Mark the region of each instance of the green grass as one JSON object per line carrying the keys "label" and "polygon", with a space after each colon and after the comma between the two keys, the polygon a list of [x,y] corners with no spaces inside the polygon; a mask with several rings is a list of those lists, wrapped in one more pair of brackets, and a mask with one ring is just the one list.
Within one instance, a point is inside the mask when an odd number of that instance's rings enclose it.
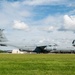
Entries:
{"label": "green grass", "polygon": [[0,54],[0,75],[75,75],[75,54]]}

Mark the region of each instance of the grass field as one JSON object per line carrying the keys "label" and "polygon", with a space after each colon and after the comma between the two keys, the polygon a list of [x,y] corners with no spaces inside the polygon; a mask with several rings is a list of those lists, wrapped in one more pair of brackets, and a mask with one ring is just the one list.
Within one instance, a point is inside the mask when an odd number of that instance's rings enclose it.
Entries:
{"label": "grass field", "polygon": [[0,54],[0,75],[75,75],[75,54]]}

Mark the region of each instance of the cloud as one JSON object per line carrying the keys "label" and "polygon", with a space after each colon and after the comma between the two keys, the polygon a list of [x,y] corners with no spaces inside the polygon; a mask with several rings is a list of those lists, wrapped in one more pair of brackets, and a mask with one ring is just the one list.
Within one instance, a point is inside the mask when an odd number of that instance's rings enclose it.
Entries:
{"label": "cloud", "polygon": [[62,21],[62,15],[58,14],[57,14],[53,15],[54,16],[49,15],[42,20],[45,25],[47,25],[56,26],[61,25]]}
{"label": "cloud", "polygon": [[19,1],[10,2],[5,0],[3,1],[1,1],[0,4],[0,27],[5,28],[9,27],[9,28],[13,27],[11,26],[13,21],[17,19],[18,20],[29,22],[29,21],[31,18],[32,15],[33,17],[32,13],[32,9],[31,11],[32,7],[30,7],[23,5],[21,5],[23,4]]}
{"label": "cloud", "polygon": [[[65,0],[60,0],[62,1],[58,0],[21,0],[23,1],[18,0],[16,1],[12,1],[14,2],[9,1],[11,2],[5,1],[3,2],[1,6],[2,8],[1,7],[0,18],[0,25],[2,25],[3,27],[3,25],[7,27],[9,24],[9,27],[13,27],[11,26],[14,19],[15,20],[21,20],[16,23],[15,21],[13,28],[16,29],[21,29],[26,30],[28,26],[29,29],[28,25],[32,25],[31,26],[35,25],[35,26],[40,28],[40,26],[43,30],[48,31],[54,31],[61,27],[62,23],[63,25],[62,19],[63,21],[62,16],[63,12],[62,14],[59,14],[55,12],[55,13],[51,15],[50,13],[46,14],[42,14],[43,16],[43,18],[41,19],[36,20],[36,18],[41,18],[37,16],[39,15],[36,16],[32,16],[38,13],[39,14],[40,10],[36,11],[37,10],[34,10],[34,8],[37,9],[38,8],[39,10],[40,7],[36,7],[32,5],[44,5],[53,4],[57,4],[66,3]],[[40,31],[35,29],[36,32],[35,33],[39,32],[37,31]],[[46,11],[46,7],[45,10],[44,8],[42,8]],[[25,25],[24,21],[25,22],[27,23]],[[21,22],[22,20],[23,22],[23,23]],[[44,13],[46,13],[45,11]],[[66,28],[66,25],[65,26]]]}
{"label": "cloud", "polygon": [[64,15],[64,27],[65,29],[75,31],[75,16],[72,16]]}
{"label": "cloud", "polygon": [[32,5],[51,5],[49,4],[53,5],[52,4],[58,5],[56,4],[64,4],[65,2],[65,0],[60,0],[62,1],[58,0],[25,0],[27,1],[23,2],[23,4]]}
{"label": "cloud", "polygon": [[58,27],[52,26],[45,26],[39,29],[45,31],[47,32],[50,32],[58,30]]}
{"label": "cloud", "polygon": [[26,0],[21,2],[23,3],[21,4],[26,5],[34,6],[41,5],[61,5],[62,6],[63,5],[69,7],[75,7],[75,1],[65,0]]}
{"label": "cloud", "polygon": [[57,28],[53,26],[51,26],[46,29],[46,30],[51,31],[53,31]]}
{"label": "cloud", "polygon": [[29,28],[28,25],[23,22],[19,21],[16,21],[15,19],[13,27],[15,29],[26,30],[30,29]]}
{"label": "cloud", "polygon": [[59,14],[58,14],[51,16],[49,15],[46,17],[40,20],[35,22],[34,25],[37,25],[38,29],[42,31],[50,32],[58,30],[60,27],[61,29],[61,27],[63,24],[63,16]]}
{"label": "cloud", "polygon": [[[75,1],[65,0],[3,0],[3,2],[7,2],[14,3],[14,6],[18,6],[18,4],[30,6],[28,5],[65,5],[71,7],[75,7]],[[1,2],[2,2],[2,1],[1,0]]]}

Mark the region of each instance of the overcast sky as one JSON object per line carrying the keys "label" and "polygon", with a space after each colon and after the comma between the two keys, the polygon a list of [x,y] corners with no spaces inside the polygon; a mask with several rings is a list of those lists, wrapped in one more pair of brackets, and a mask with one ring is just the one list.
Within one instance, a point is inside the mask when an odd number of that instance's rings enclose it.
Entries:
{"label": "overcast sky", "polygon": [[0,28],[5,29],[5,34],[9,40],[27,40],[27,41],[32,39],[43,40],[50,40],[52,37],[52,39],[59,38],[65,39],[70,38],[75,38],[75,32],[74,34],[75,30],[75,0],[0,0]]}

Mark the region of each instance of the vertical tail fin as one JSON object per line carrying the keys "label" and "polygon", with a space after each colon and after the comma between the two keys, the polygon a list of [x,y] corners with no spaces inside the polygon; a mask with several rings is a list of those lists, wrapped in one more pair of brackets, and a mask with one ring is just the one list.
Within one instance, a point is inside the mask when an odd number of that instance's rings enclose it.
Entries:
{"label": "vertical tail fin", "polygon": [[75,48],[75,41],[74,39],[72,43],[73,45]]}
{"label": "vertical tail fin", "polygon": [[0,42],[6,42],[7,40],[3,32],[4,30],[5,29],[0,29]]}

